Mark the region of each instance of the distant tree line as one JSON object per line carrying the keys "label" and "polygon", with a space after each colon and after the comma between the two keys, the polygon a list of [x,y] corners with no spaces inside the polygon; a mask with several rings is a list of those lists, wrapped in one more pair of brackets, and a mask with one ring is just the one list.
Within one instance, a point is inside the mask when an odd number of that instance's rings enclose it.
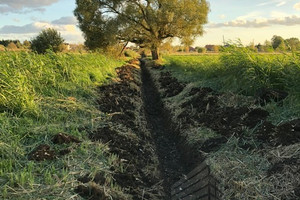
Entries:
{"label": "distant tree line", "polygon": [[255,51],[262,52],[272,52],[276,51],[280,52],[295,51],[300,51],[300,41],[299,39],[294,37],[286,39],[280,36],[274,35],[271,40],[271,41],[266,40],[263,44],[258,43],[260,44],[254,45],[252,42],[248,47]]}
{"label": "distant tree line", "polygon": [[25,49],[29,49],[31,45],[31,42],[27,40],[26,40],[22,43],[18,40],[0,40],[0,51],[3,50],[7,49],[12,50]]}
{"label": "distant tree line", "polygon": [[[300,51],[300,41],[299,39],[294,37],[286,39],[280,36],[274,35],[269,42],[269,40],[266,40],[263,44],[259,43],[255,45],[253,41],[248,45],[246,47],[253,51],[258,52],[285,52]],[[217,53],[224,50],[227,47],[231,45],[230,43],[226,43],[223,45],[218,45],[208,44],[203,47],[198,46],[194,48],[189,45],[191,44],[185,44],[174,46],[170,43],[172,42],[167,41],[161,45],[161,51],[164,53],[185,52],[194,52],[203,53],[210,52]]]}

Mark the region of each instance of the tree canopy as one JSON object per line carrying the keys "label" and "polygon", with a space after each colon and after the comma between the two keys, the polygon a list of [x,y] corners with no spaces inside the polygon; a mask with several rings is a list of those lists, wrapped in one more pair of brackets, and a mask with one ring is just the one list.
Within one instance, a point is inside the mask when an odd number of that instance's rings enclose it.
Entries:
{"label": "tree canopy", "polygon": [[119,0],[76,0],[77,6],[74,13],[78,20],[80,29],[84,32],[87,46],[92,49],[100,47],[104,48],[117,42],[121,41],[134,43],[143,47],[147,47],[151,49],[153,59],[158,59],[158,48],[165,39],[175,37],[186,40],[203,34],[203,24],[207,23],[207,17],[209,10],[209,6],[207,0]]}
{"label": "tree canopy", "polygon": [[282,50],[282,51],[286,49],[286,47],[284,39],[280,36],[274,35],[271,40],[272,40],[272,43],[273,49],[278,50]]}
{"label": "tree canopy", "polygon": [[37,52],[38,53],[45,53],[46,51],[46,50],[50,49],[54,52],[58,52],[62,50],[62,47],[64,40],[61,36],[59,32],[54,29],[50,28],[49,28],[41,31],[38,36],[31,41],[31,48],[32,50]]}

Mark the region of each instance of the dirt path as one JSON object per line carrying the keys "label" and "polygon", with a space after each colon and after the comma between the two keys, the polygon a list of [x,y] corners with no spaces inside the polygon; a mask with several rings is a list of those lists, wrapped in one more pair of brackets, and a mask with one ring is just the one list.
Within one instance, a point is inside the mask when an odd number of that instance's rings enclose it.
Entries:
{"label": "dirt path", "polygon": [[163,185],[168,199],[170,199],[170,188],[172,184],[173,184],[186,172],[180,160],[180,153],[176,146],[176,141],[175,132],[172,128],[162,102],[159,94],[155,86],[150,74],[148,70],[142,62],[141,70],[142,68],[142,93],[145,110],[146,119],[148,128],[149,128],[156,145],[156,149],[160,163],[160,168],[161,174],[164,180],[164,184]]}

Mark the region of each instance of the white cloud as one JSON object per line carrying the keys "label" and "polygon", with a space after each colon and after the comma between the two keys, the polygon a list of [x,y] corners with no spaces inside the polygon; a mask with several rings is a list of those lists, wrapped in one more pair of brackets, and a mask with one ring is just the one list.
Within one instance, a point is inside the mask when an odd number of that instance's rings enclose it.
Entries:
{"label": "white cloud", "polygon": [[52,24],[63,25],[73,24],[73,25],[77,24],[77,21],[75,17],[73,16],[69,17],[62,17],[59,19],[52,21]]}
{"label": "white cloud", "polygon": [[237,20],[246,20],[258,18],[262,13],[257,11],[253,11],[255,12],[251,12],[245,15],[237,17]]}
{"label": "white cloud", "polygon": [[300,2],[296,3],[293,7],[294,9],[300,11]]}
{"label": "white cloud", "polygon": [[290,14],[283,12],[273,11],[270,13],[270,17],[273,18],[284,18],[290,16]]}
{"label": "white cloud", "polygon": [[225,19],[226,17],[226,15],[222,14],[223,15],[219,15],[220,20],[221,19]]}
{"label": "white cloud", "polygon": [[236,27],[253,28],[268,27],[274,25],[282,25],[287,26],[300,25],[300,16],[298,15],[290,15],[292,16],[288,16],[273,18],[269,19],[265,18],[258,18],[251,20],[247,20],[243,18],[238,18],[235,20],[223,23],[212,23],[207,26],[211,28],[224,27]]}
{"label": "white cloud", "polygon": [[46,22],[36,22],[22,26],[7,25],[0,28],[0,34],[21,34],[36,33],[42,30],[43,29],[49,28],[53,28],[59,31],[64,31],[73,32],[76,28],[76,26],[71,24],[72,25],[58,25]]}
{"label": "white cloud", "polygon": [[277,4],[275,5],[278,7],[285,5],[287,2],[286,1],[282,1]]}
{"label": "white cloud", "polygon": [[286,2],[292,1],[290,0],[283,1],[281,0],[268,0],[270,1],[266,1],[262,3],[257,4],[257,6],[264,6],[274,4],[277,6],[275,7],[279,7],[284,5],[288,3]]}
{"label": "white cloud", "polygon": [[263,6],[275,3],[278,1],[274,0],[276,1],[273,0],[271,1],[267,1],[256,5],[259,6]]}
{"label": "white cloud", "polygon": [[72,17],[62,17],[61,19],[55,20],[51,22],[40,21],[28,24],[21,26],[8,25],[0,28],[0,38],[15,39],[23,40],[27,39],[27,40],[32,38],[36,36],[41,30],[48,28],[53,28],[60,32],[63,37],[65,38],[66,42],[73,43],[83,42],[84,40],[82,36],[82,32],[76,27],[76,19]]}
{"label": "white cloud", "polygon": [[20,12],[25,12],[38,11],[42,11],[44,10],[43,7],[48,6],[59,1],[59,0],[17,0],[1,0],[0,5],[0,14],[11,12],[19,13]]}

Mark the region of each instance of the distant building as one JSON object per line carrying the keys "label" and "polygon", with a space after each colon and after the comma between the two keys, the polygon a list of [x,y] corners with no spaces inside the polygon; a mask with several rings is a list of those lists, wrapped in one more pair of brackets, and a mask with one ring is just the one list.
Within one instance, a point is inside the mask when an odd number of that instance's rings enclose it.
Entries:
{"label": "distant building", "polygon": [[66,48],[66,50],[69,50],[67,51],[71,50],[71,47],[69,43],[64,43],[64,44]]}
{"label": "distant building", "polygon": [[205,47],[207,51],[214,51],[215,49],[215,45],[206,45]]}
{"label": "distant building", "polygon": [[196,52],[196,48],[192,47],[189,47],[189,52]]}

